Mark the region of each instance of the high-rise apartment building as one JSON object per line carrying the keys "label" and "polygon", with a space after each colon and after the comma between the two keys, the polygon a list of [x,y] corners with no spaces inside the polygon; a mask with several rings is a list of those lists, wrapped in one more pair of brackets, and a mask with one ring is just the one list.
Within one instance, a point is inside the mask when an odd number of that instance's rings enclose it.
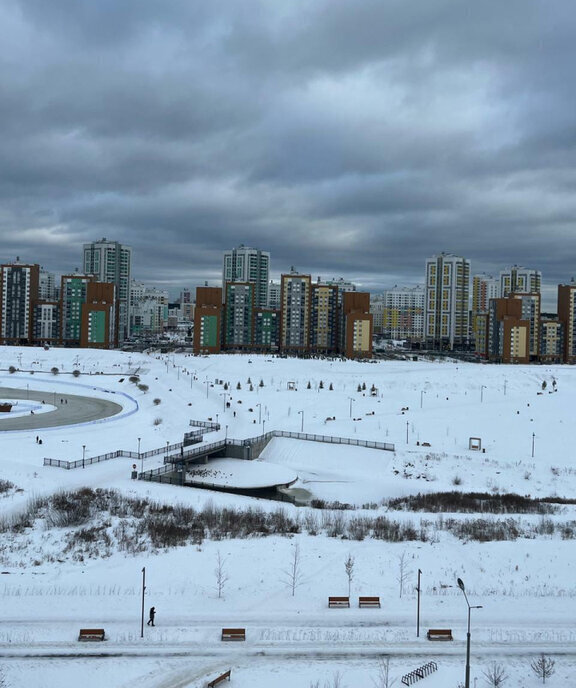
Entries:
{"label": "high-rise apartment building", "polygon": [[542,317],[540,325],[540,334],[539,361],[549,363],[562,363],[564,359],[564,345],[565,341],[564,334],[564,324],[557,318]]}
{"label": "high-rise apartment building", "polygon": [[58,296],[56,284],[56,278],[55,274],[48,271],[43,268],[40,268],[39,279],[39,298],[44,301],[48,301],[52,302],[57,300]]}
{"label": "high-rise apartment building", "polygon": [[130,287],[130,329],[131,335],[142,336],[161,334],[167,325],[168,319],[168,310],[169,298],[168,291],[154,288],[132,279]]}
{"label": "high-rise apartment building", "polygon": [[238,247],[224,252],[222,278],[222,289],[225,294],[226,282],[241,282],[254,284],[254,301],[256,307],[268,308],[268,292],[270,257],[270,252],[241,245]]}
{"label": "high-rise apartment building", "polygon": [[359,292],[345,292],[342,299],[341,316],[340,351],[348,358],[368,358],[372,356],[373,323],[373,317],[370,311],[370,294]]}
{"label": "high-rise apartment building", "polygon": [[469,304],[470,260],[450,254],[443,253],[426,260],[424,335],[427,346],[437,349],[445,349],[466,348],[469,340]]}
{"label": "high-rise apartment building", "polygon": [[424,318],[424,305],[425,291],[420,285],[412,288],[395,288],[387,290],[371,301],[370,310],[373,316],[374,331],[390,339],[416,341],[421,341],[423,336]]}
{"label": "high-rise apartment building", "polygon": [[541,297],[540,293],[519,293],[515,292],[510,295],[510,297],[521,301],[521,319],[529,322],[529,360],[535,361],[539,358],[540,344],[540,310]]}
{"label": "high-rise apartment building", "polygon": [[281,284],[277,282],[270,281],[268,285],[268,308],[275,310],[280,310],[281,306]]}
{"label": "high-rise apartment building", "polygon": [[256,286],[252,283],[227,282],[224,307],[224,347],[229,349],[250,350],[253,344],[254,291]]}
{"label": "high-rise apartment building", "polygon": [[310,347],[313,351],[325,353],[336,352],[338,347],[338,287],[322,283],[312,284],[311,301]]}
{"label": "high-rise apartment building", "polygon": [[564,285],[558,285],[558,318],[562,323],[564,327],[564,363],[576,363],[576,283],[572,282],[570,284]]}
{"label": "high-rise apartment building", "polygon": [[1,265],[0,336],[0,342],[7,344],[30,344],[33,340],[33,317],[34,309],[39,299],[39,277],[40,267],[36,264],[23,264],[17,259],[16,263]]}
{"label": "high-rise apartment building", "polygon": [[281,316],[280,345],[282,350],[295,353],[308,351],[310,343],[310,321],[311,299],[311,276],[297,273],[294,269],[290,274],[282,274],[281,279]]}
{"label": "high-rise apartment building", "polygon": [[495,299],[500,297],[500,279],[484,274],[478,274],[473,277],[472,284],[472,304],[471,319],[472,335],[474,340],[476,352],[480,353],[484,350],[485,344],[484,340],[485,336],[484,329],[485,331],[486,316],[489,310],[489,303],[491,299]]}
{"label": "high-rise apartment building", "polygon": [[514,298],[500,298],[491,300],[489,304],[488,333],[488,356],[490,360],[502,363],[528,363],[530,359],[530,322],[522,318],[522,301]]}
{"label": "high-rise apartment building", "polygon": [[115,284],[92,281],[87,284],[86,302],[82,305],[82,312],[80,336],[80,347],[85,348],[110,348],[116,345],[116,301],[115,294],[116,288]]}
{"label": "high-rise apartment building", "polygon": [[193,347],[195,352],[204,354],[219,353],[221,349],[222,307],[222,292],[221,288],[208,287],[198,287],[196,290],[196,305],[194,315],[194,324]]}
{"label": "high-rise apartment building", "polygon": [[84,244],[84,272],[88,275],[95,275],[96,281],[110,283],[116,286],[115,292],[117,312],[118,342],[122,342],[129,337],[130,308],[131,257],[132,248],[104,238],[100,241]]}
{"label": "high-rise apartment building", "polygon": [[61,278],[60,297],[60,313],[61,341],[64,346],[80,346],[82,331],[82,312],[88,298],[88,285],[96,280],[93,275],[84,275],[76,273],[69,275],[63,275]]}
{"label": "high-rise apartment building", "polygon": [[512,293],[540,293],[541,289],[541,272],[536,270],[526,268],[514,265],[500,272],[500,290],[499,297],[504,298],[508,296]]}

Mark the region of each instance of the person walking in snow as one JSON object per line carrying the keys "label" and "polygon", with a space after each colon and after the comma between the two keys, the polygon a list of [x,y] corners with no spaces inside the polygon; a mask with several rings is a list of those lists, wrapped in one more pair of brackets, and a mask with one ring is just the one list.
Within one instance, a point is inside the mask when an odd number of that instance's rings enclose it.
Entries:
{"label": "person walking in snow", "polygon": [[152,626],[154,626],[155,613],[155,607],[151,607],[149,613],[149,621],[148,619],[147,625]]}

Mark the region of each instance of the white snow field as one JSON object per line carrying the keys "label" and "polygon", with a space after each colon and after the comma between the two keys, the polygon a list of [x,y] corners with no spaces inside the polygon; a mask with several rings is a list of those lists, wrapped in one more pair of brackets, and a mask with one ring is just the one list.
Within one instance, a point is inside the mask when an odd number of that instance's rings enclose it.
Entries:
{"label": "white snow field", "polygon": [[[5,431],[10,414],[0,414],[0,479],[14,484],[0,494],[0,676],[9,687],[199,688],[231,668],[231,687],[282,688],[385,686],[381,667],[389,661],[390,682],[433,660],[438,670],[414,684],[426,688],[454,688],[464,683],[468,608],[456,579],[464,580],[471,609],[471,686],[489,686],[484,674],[495,661],[509,674],[504,687],[530,688],[542,685],[529,666],[542,652],[556,662],[547,686],[576,686],[576,521],[574,505],[562,504],[551,514],[436,513],[392,510],[383,500],[426,492],[459,491],[574,499],[576,495],[576,368],[568,366],[496,366],[424,361],[367,362],[287,359],[250,355],[196,357],[191,355],[3,347],[0,354],[0,399],[12,400],[19,389],[18,418],[37,393],[47,396],[41,416],[49,423],[66,422],[75,396],[110,400],[123,411],[96,421]],[[122,550],[114,545],[119,516],[107,512],[83,531],[87,548],[66,547],[78,526],[68,527],[48,517],[18,526],[18,518],[43,497],[83,487],[113,489],[130,498],[203,509],[257,510],[298,520],[301,531],[291,535],[253,535],[244,539],[207,537],[187,546]],[[257,476],[258,464],[227,458],[206,466],[224,481],[252,486],[299,477],[292,489],[299,495],[356,507],[341,511],[132,479],[132,464],[146,471],[163,466],[164,451],[141,462],[126,456],[71,470],[43,465],[44,457],[69,462],[121,449],[141,453],[182,441],[191,420],[220,422],[220,430],[204,434],[205,444],[227,437],[241,441],[275,429],[394,444],[395,451],[281,438],[272,439],[260,457],[267,470]],[[362,539],[345,539],[333,524],[381,517],[414,529],[415,540],[390,542],[367,535]],[[479,517],[495,530],[501,523],[516,539],[478,541],[454,531]],[[143,567],[146,575],[144,607],[156,606],[156,626],[141,628]],[[105,628],[105,642],[81,643],[77,639],[80,628]],[[90,549],[90,526],[110,534],[110,547]],[[246,628],[246,642],[221,642],[224,627]],[[453,642],[428,642],[427,629],[452,629]],[[350,588],[351,608],[328,609],[328,596],[347,596]],[[380,596],[381,609],[358,608],[358,596]],[[421,571],[420,634],[417,638],[417,570]],[[483,451],[469,449],[470,437],[481,439]],[[354,560],[350,582],[344,567],[349,556]],[[128,379],[138,374],[142,389]]]}

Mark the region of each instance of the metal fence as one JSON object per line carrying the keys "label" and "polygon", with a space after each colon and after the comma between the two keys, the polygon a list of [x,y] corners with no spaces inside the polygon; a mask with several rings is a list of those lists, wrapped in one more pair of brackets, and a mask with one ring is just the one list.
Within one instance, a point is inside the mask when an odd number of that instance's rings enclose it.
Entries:
{"label": "metal fence", "polygon": [[[268,441],[275,437],[281,437],[316,442],[364,447],[386,451],[395,451],[395,445],[390,443],[314,434],[274,430],[264,434],[243,440],[227,439],[189,449],[185,449],[184,441],[140,453],[126,450],[119,450],[96,456],[73,461],[66,461],[48,458],[44,458],[43,465],[70,469],[87,466],[120,457],[130,458],[134,460],[140,460],[166,453],[164,464],[172,464],[197,457],[224,448],[228,445],[237,446],[247,446]],[[213,430],[219,429],[219,425],[215,423],[206,423],[202,421],[189,421],[197,427],[209,427]],[[194,431],[186,434],[191,437],[195,436]],[[169,454],[177,450],[179,454]]]}

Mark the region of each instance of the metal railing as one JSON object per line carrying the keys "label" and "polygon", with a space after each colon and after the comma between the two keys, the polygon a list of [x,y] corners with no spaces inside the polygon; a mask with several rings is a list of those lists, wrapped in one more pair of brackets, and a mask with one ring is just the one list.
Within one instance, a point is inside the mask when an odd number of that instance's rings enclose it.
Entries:
{"label": "metal railing", "polygon": [[[44,458],[43,465],[70,469],[87,466],[116,458],[123,457],[140,460],[166,453],[164,463],[174,464],[224,448],[228,445],[235,446],[247,446],[268,441],[275,437],[281,437],[316,442],[364,447],[386,451],[395,451],[395,444],[324,435],[274,430],[261,435],[241,440],[227,439],[185,450],[183,441],[141,453],[125,450],[119,450],[96,456],[73,461],[68,461]],[[190,421],[199,427],[207,427],[204,421]],[[215,423],[209,423],[212,430],[219,429],[219,425]],[[186,434],[191,437],[195,436],[193,431]],[[170,452],[178,451],[178,454],[170,456]]]}

